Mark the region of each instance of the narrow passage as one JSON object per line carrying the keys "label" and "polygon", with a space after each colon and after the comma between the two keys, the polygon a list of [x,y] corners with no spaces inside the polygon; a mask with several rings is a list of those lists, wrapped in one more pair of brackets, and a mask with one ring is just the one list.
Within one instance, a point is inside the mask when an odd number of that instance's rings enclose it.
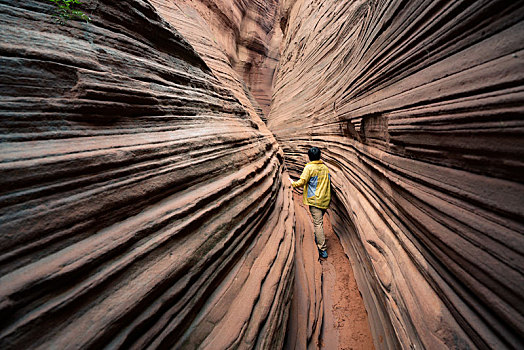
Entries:
{"label": "narrow passage", "polygon": [[[317,293],[321,294],[320,305],[316,305],[322,311],[314,321],[309,315],[309,322],[321,322],[321,328],[317,340],[310,331],[307,348],[314,348],[318,346],[322,349],[366,350],[374,348],[367,315],[362,298],[358,289],[349,260],[345,254],[338,238],[333,230],[329,220],[329,211],[324,217],[324,227],[329,257],[316,262],[313,271],[306,271],[309,286],[303,284],[299,278],[296,282],[302,285],[295,286],[295,290],[301,290],[305,288],[311,288],[313,283],[316,289],[321,288]],[[297,227],[303,228],[303,240],[297,237],[297,250],[300,249],[304,255],[311,254],[318,258],[316,247],[312,244],[313,238],[313,228],[310,213],[303,204],[301,196],[294,192],[295,208],[297,221]],[[301,312],[310,312],[318,301],[310,300],[310,310],[291,310],[299,319]],[[317,279],[314,272],[317,268],[321,270],[321,286],[313,281]],[[305,270],[311,269],[311,264],[306,264]],[[302,259],[297,259],[297,264],[302,264]],[[310,292],[310,297],[315,294]],[[302,235],[298,231],[297,235]]]}
{"label": "narrow passage", "polygon": [[[324,229],[326,237],[329,257],[321,261],[323,277],[322,290],[325,302],[324,307],[325,320],[323,326],[321,338],[325,349],[374,349],[366,310],[355,280],[349,259],[345,254],[338,238],[334,232],[327,213],[324,217]],[[334,343],[330,339],[338,339],[338,343]]]}

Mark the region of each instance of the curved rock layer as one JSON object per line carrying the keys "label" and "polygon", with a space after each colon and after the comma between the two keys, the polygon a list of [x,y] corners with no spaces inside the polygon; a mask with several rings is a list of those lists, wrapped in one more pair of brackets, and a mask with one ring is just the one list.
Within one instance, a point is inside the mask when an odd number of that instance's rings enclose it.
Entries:
{"label": "curved rock layer", "polygon": [[295,217],[296,222],[295,231],[296,236],[295,245],[295,265],[293,294],[286,334],[286,339],[283,349],[289,350],[324,349],[374,349],[373,342],[365,308],[347,257],[330,224],[331,218],[326,214],[324,218],[324,229],[329,256],[327,260],[319,258],[316,245],[312,220],[308,211],[302,201],[302,195],[294,189]]}
{"label": "curved rock layer", "polygon": [[322,287],[323,283],[322,267],[318,259],[317,249],[314,238],[312,221],[303,207],[297,203],[300,198],[295,197],[295,218],[296,222],[295,231],[296,236],[295,245],[295,267],[292,299],[284,349],[291,350],[319,349],[322,342],[322,331],[324,323],[325,305]]}
{"label": "curved rock layer", "polygon": [[90,1],[85,10],[92,18],[90,24],[71,20],[65,26],[54,23],[52,4],[46,1],[0,1],[0,139],[0,345],[1,349],[118,348],[253,348],[279,348],[283,342],[291,291],[294,244],[294,212],[290,191],[281,187],[282,153],[271,134],[258,117],[239,102],[233,90],[222,82],[186,41],[146,0]]}
{"label": "curved rock layer", "polygon": [[353,267],[366,304],[376,348],[481,348],[486,349],[521,348],[524,331],[524,230],[523,141],[524,7],[521,2],[495,1],[341,1],[297,0],[282,3],[284,36],[268,125],[283,147],[290,171],[298,175],[306,161],[306,150],[315,144],[323,149],[323,158],[331,169],[335,190],[332,214],[334,227],[352,260],[360,262]]}
{"label": "curved rock layer", "polygon": [[200,8],[193,3],[189,4],[175,2],[171,0],[152,0],[151,2],[165,20],[169,22],[192,46],[198,53],[206,63],[221,84],[229,89],[242,105],[247,112],[251,115],[252,119],[258,123],[260,127],[265,126],[262,120],[264,116],[262,109],[241,77],[233,68],[227,53],[223,46],[224,44],[218,41],[214,33],[215,28],[211,22],[200,14],[195,8]]}
{"label": "curved rock layer", "polygon": [[[282,36],[279,24],[275,23],[279,18],[278,13],[278,0],[153,0],[151,1],[162,8],[164,16],[178,23],[175,27],[193,44],[198,46],[197,42],[204,44],[203,51],[207,51],[207,57],[212,61],[225,59],[227,66],[234,69],[238,75],[240,81],[254,96],[256,107],[264,120],[269,111],[274,74],[278,63],[279,46]],[[205,37],[204,43],[200,35]],[[228,77],[236,76],[228,73]],[[199,47],[194,47],[200,52]]]}

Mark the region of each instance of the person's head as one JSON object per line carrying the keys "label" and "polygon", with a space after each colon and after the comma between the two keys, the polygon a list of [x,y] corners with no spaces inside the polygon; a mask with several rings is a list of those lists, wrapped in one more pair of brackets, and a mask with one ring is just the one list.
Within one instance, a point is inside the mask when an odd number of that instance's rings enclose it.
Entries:
{"label": "person's head", "polygon": [[308,156],[310,161],[320,160],[321,153],[320,149],[316,147],[311,147],[308,152]]}

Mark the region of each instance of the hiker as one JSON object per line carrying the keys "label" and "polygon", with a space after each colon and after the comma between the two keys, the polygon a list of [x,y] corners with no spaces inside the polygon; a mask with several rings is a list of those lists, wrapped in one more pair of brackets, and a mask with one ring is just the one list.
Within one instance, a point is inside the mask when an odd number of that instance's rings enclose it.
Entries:
{"label": "hiker", "polygon": [[320,149],[316,147],[312,147],[308,152],[310,162],[306,164],[299,180],[294,183],[290,177],[291,184],[294,188],[303,186],[303,203],[308,206],[313,219],[315,238],[316,243],[319,251],[319,255],[323,258],[327,258],[327,249],[325,241],[325,237],[323,227],[323,216],[329,206],[331,198],[331,189],[330,176],[328,168],[320,159],[321,153]]}

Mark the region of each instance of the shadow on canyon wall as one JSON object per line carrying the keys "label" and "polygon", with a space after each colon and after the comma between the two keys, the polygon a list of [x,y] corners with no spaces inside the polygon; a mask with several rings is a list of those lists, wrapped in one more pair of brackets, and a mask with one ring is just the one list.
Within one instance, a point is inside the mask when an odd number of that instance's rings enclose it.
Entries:
{"label": "shadow on canyon wall", "polygon": [[[93,20],[55,23],[52,2],[0,0],[0,184],[0,347],[7,349],[34,348],[283,348],[284,342],[316,349],[323,315],[316,308],[321,291],[318,265],[306,262],[303,253],[310,250],[303,239],[309,218],[295,210],[291,190],[283,183],[284,165],[296,177],[304,166],[306,150],[314,144],[322,149],[336,189],[329,217],[352,266],[368,315],[371,333],[376,349],[521,348],[524,331],[523,144],[524,5],[523,1],[449,1],[191,0],[158,0],[86,1],[82,8]],[[307,310],[296,311],[298,274],[311,276],[299,295]],[[294,338],[284,330],[301,329]]]}

